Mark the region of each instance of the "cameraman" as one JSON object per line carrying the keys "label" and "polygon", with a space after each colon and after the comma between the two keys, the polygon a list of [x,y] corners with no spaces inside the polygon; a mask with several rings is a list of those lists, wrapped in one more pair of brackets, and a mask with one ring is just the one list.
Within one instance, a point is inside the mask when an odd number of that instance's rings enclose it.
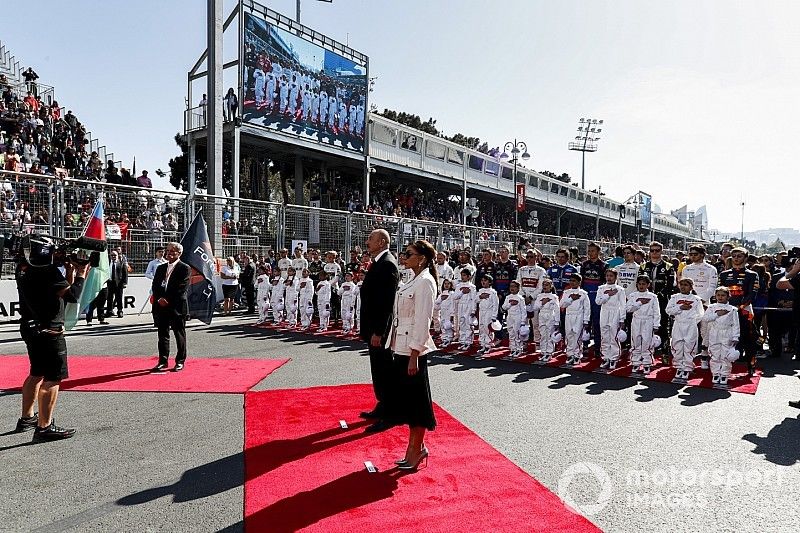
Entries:
{"label": "cameraman", "polygon": [[[777,288],[781,290],[794,290],[794,298],[792,310],[792,321],[795,328],[800,327],[800,298],[798,298],[798,292],[800,289],[800,277],[797,276],[800,271],[800,261],[796,257],[790,268],[788,268],[784,276],[777,282]],[[792,401],[788,404],[793,407],[800,408],[800,401]],[[798,353],[798,346],[795,346],[795,353]]]}
{"label": "cameraman", "polygon": [[[75,429],[58,427],[52,417],[59,391],[60,381],[68,377],[66,341],[64,335],[65,302],[78,302],[89,265],[80,265],[65,261],[66,278],[53,262],[55,247],[49,239],[36,236],[24,237],[21,255],[15,273],[21,309],[20,334],[26,344],[30,362],[30,373],[22,386],[22,417],[18,420],[16,431],[21,432],[34,430],[33,443],[70,438],[74,435]],[[39,410],[38,417],[34,410],[34,404],[38,401]]]}

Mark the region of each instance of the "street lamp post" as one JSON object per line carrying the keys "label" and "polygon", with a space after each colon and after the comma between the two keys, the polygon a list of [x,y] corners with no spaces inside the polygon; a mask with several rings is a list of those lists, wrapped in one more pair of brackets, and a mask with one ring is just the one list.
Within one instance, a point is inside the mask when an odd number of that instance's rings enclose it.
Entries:
{"label": "street lamp post", "polygon": [[740,240],[742,245],[744,245],[744,219],[745,203],[743,200],[741,203],[741,208],[742,212],[741,217],[741,231]]}
{"label": "street lamp post", "polygon": [[[526,143],[520,140],[514,139],[514,142],[510,141],[505,144],[503,153],[500,155],[500,159],[505,160],[509,158],[509,149],[510,147],[511,158],[510,162],[514,164],[513,171],[513,188],[514,210],[514,219],[515,229],[519,230],[518,214],[519,212],[517,208],[518,201],[517,194],[517,166],[519,157],[524,161],[528,161],[531,157],[528,151]],[[523,198],[523,206],[524,204],[524,196]]]}
{"label": "street lamp post", "polygon": [[639,205],[639,193],[633,195],[623,202],[619,207],[620,216],[619,217],[619,242],[622,243],[622,220],[625,216],[625,208],[629,205],[633,206],[634,210],[634,229],[636,233],[636,242],[639,243],[638,223]]}
{"label": "street lamp post", "polygon": [[[301,0],[296,0],[296,19],[295,17],[296,22],[300,23],[301,7]],[[333,0],[318,0],[316,1],[321,1],[329,3],[332,3]]]}
{"label": "street lamp post", "polygon": [[595,240],[599,241],[600,239],[599,225],[600,217],[600,209],[602,201],[602,197],[606,195],[601,191],[601,186],[598,186],[597,191],[598,197],[597,206],[596,221],[595,236]]}
{"label": "street lamp post", "polygon": [[583,118],[579,118],[579,125],[577,129],[578,133],[573,142],[569,143],[568,150],[578,151],[582,151],[582,165],[581,188],[585,190],[585,152],[597,152],[597,142],[601,139],[597,135],[603,130],[599,126],[603,124],[603,119]]}

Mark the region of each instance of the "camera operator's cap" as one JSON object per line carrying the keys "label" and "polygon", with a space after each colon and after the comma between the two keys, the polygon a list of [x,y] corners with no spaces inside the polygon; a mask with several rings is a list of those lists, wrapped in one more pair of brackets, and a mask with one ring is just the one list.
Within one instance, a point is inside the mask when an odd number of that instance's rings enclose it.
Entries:
{"label": "camera operator's cap", "polygon": [[38,267],[47,266],[53,264],[53,255],[55,251],[55,245],[52,240],[46,237],[33,234],[23,237],[22,246],[23,254],[25,259],[31,266]]}

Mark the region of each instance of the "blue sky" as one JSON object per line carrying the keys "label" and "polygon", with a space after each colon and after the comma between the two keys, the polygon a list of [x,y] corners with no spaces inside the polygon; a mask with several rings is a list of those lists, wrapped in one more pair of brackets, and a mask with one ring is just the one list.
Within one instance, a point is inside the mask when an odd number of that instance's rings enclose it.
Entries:
{"label": "blue sky", "polygon": [[[333,4],[304,0],[302,22],[370,56],[370,75],[379,77],[371,100],[377,105],[434,117],[441,131],[479,136],[494,147],[514,138],[525,139],[533,156],[528,167],[567,173],[580,180],[580,154],[566,150],[582,115],[606,121],[598,152],[587,155],[586,188],[601,186],[612,198],[623,200],[639,189],[647,191],[664,210],[707,204],[712,227],[737,232],[741,221],[740,201],[745,200],[745,229],[800,227],[795,214],[796,155],[795,126],[800,123],[800,108],[795,102],[800,74],[800,3],[790,1],[680,0],[662,3],[649,0],[508,0],[504,2],[405,0],[334,0]],[[167,169],[167,161],[177,151],[172,138],[182,127],[187,72],[205,46],[205,3],[201,0],[28,1],[18,16],[0,18],[0,38],[25,66],[32,65],[45,83],[56,85],[59,102],[73,110],[106,145],[129,165],[135,154],[138,169]],[[295,0],[272,0],[271,8],[294,17]]]}

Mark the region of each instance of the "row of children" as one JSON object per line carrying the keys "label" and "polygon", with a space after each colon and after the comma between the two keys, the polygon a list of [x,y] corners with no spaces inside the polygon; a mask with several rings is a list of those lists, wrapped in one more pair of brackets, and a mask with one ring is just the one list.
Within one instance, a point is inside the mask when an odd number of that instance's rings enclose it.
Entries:
{"label": "row of children", "polygon": [[[590,337],[591,306],[588,294],[581,286],[581,274],[571,274],[569,286],[559,298],[549,277],[542,280],[540,293],[533,298],[520,295],[520,283],[511,281],[510,292],[501,306],[507,313],[506,325],[511,359],[522,356],[532,332],[543,363],[549,362],[562,340],[568,365],[576,365],[582,360],[585,346]],[[676,369],[675,382],[685,383],[694,369],[700,337],[707,348],[701,355],[702,368],[711,367],[713,385],[726,387],[733,363],[741,355],[735,348],[740,336],[737,308],[728,304],[729,292],[728,287],[718,287],[715,292],[716,301],[705,309],[702,300],[693,291],[693,279],[684,276],[679,283],[680,292],[671,296],[665,311],[674,319],[671,338],[671,357],[666,357]],[[595,356],[604,359],[600,370],[609,371],[616,369],[624,344],[629,346],[630,361],[636,374],[647,374],[654,363],[654,351],[662,342],[657,333],[662,321],[657,295],[650,291],[651,281],[647,275],[640,275],[636,280],[636,290],[627,296],[624,288],[617,283],[617,270],[611,267],[606,271],[604,284],[598,288],[596,301],[601,307],[600,315],[601,337],[599,346],[595,345]],[[477,289],[470,281],[471,272],[465,269],[460,272],[461,281],[455,283],[445,280],[435,306],[434,329],[441,334],[441,346],[446,348],[456,337],[463,352],[472,346],[474,338],[473,328],[477,327],[480,346],[479,355],[485,355],[494,345],[494,333],[501,329],[498,314],[499,299],[489,274],[480,278],[481,288]]]}
{"label": "row of children", "polygon": [[316,297],[317,313],[319,317],[319,332],[327,331],[330,324],[331,314],[331,296],[335,289],[341,301],[342,333],[348,334],[357,332],[359,327],[360,309],[359,290],[363,281],[361,272],[346,272],[344,282],[340,285],[332,285],[325,270],[318,272],[319,281],[315,284],[311,277],[308,269],[304,267],[298,277],[295,267],[289,267],[285,278],[274,276],[271,280],[265,267],[260,267],[256,282],[259,313],[259,324],[268,323],[271,313],[273,325],[285,325],[294,329],[298,324],[298,313],[301,330],[310,329],[314,313],[314,302]]}

